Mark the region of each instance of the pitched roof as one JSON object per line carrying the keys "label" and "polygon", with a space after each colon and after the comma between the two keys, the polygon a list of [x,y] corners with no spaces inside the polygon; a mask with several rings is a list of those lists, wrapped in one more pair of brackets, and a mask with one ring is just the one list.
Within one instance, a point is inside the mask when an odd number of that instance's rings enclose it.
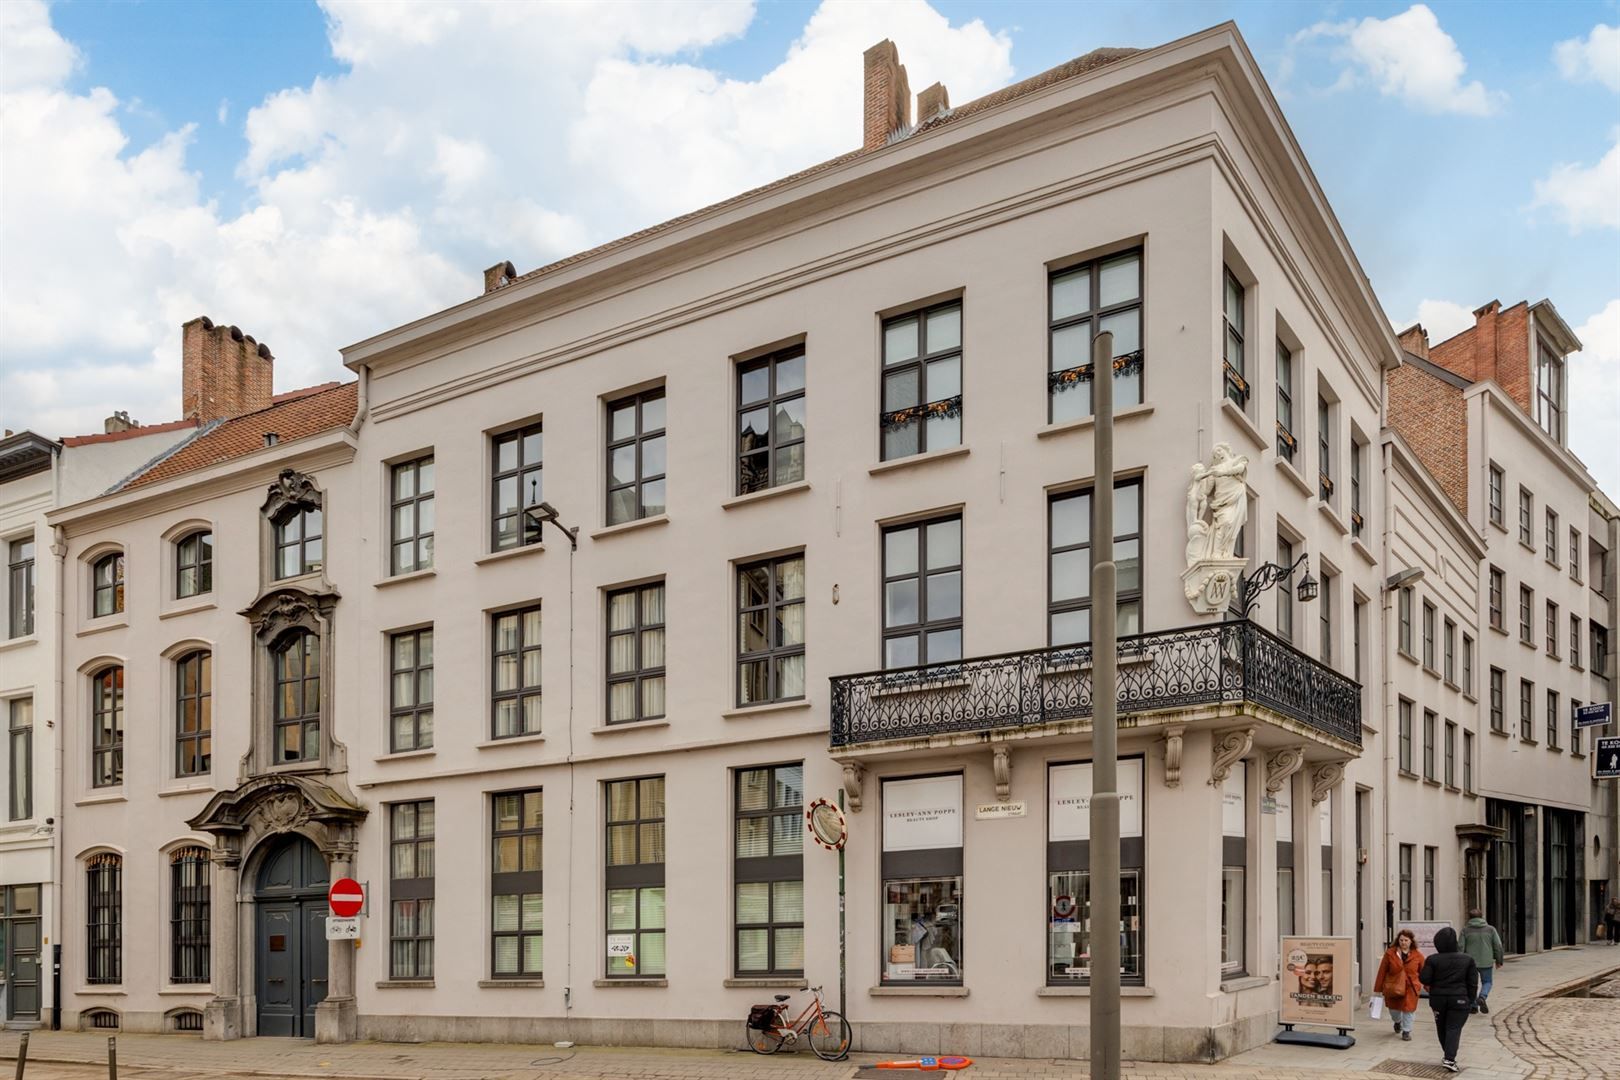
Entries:
{"label": "pitched roof", "polygon": [[61,441],[64,446],[73,447],[122,441],[165,432],[198,427],[200,422],[193,418],[157,424],[136,426],[121,431],[64,437]]}
{"label": "pitched roof", "polygon": [[214,422],[118,486],[120,490],[147,485],[224,462],[265,448],[264,436],[274,433],[282,444],[349,425],[357,410],[357,382],[343,383],[331,383],[275,396],[270,406],[251,413]]}
{"label": "pitched roof", "polygon": [[[1141,50],[1126,48],[1099,48],[1044,72],[986,95],[896,133],[890,140],[891,144],[966,118],[1133,55]],[[623,247],[650,236],[671,230],[692,220],[840,166],[875,151],[857,149],[715,203],[542,266],[518,276],[514,281],[523,281],[555,272],[594,256]]]}

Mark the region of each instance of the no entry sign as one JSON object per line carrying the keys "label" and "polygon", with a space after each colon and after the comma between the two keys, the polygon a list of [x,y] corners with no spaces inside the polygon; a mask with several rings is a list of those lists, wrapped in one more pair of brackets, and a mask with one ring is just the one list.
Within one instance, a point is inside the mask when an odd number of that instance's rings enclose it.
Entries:
{"label": "no entry sign", "polygon": [[333,915],[341,917],[352,917],[358,915],[364,903],[364,893],[361,885],[355,880],[348,878],[341,878],[330,886],[328,897],[330,909]]}

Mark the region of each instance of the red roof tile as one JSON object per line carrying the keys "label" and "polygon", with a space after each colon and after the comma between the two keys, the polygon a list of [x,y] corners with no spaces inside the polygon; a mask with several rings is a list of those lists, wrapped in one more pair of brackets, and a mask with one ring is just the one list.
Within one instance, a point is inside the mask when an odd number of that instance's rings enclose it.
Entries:
{"label": "red roof tile", "polygon": [[265,448],[264,436],[273,432],[283,444],[349,425],[357,411],[357,382],[344,383],[324,385],[278,395],[268,408],[224,420],[201,431],[198,435],[123,484],[123,489],[154,483],[224,462]]}
{"label": "red roof tile", "polygon": [[60,440],[64,446],[71,447],[115,442],[165,432],[197,427],[200,423],[195,419],[185,419],[165,423],[133,427],[122,431],[65,437]]}

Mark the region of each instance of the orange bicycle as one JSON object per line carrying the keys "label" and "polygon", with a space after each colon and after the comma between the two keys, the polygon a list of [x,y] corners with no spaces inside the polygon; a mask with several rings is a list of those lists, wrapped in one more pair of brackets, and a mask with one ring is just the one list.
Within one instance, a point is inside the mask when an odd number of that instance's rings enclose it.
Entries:
{"label": "orange bicycle", "polygon": [[749,1047],[757,1054],[766,1055],[774,1053],[785,1044],[798,1042],[801,1035],[805,1036],[813,1052],[823,1060],[836,1061],[847,1057],[852,1043],[852,1032],[848,1021],[838,1013],[823,1009],[822,995],[823,987],[811,987],[812,1000],[795,1020],[787,1021],[789,994],[775,994],[775,1004],[753,1006],[746,1022],[746,1036]]}

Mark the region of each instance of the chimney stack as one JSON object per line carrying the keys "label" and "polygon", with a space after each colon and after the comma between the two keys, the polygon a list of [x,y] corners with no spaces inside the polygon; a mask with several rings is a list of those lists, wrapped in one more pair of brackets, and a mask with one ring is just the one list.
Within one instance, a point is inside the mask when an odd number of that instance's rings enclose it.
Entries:
{"label": "chimney stack", "polygon": [[1398,334],[1398,341],[1404,351],[1417,356],[1425,360],[1429,360],[1429,340],[1427,330],[1420,324],[1416,324]]}
{"label": "chimney stack", "polygon": [[868,151],[884,147],[893,133],[909,127],[911,122],[911,97],[905,68],[899,62],[897,49],[891,40],[885,39],[864,52],[864,132],[863,149]]}
{"label": "chimney stack", "polygon": [[484,270],[484,295],[488,294],[511,283],[518,276],[512,261],[504,261]]}
{"label": "chimney stack", "polygon": [[136,422],[131,420],[128,412],[120,410],[115,412],[104,420],[104,433],[108,434],[126,431],[141,426]]}
{"label": "chimney stack", "polygon": [[942,83],[937,82],[918,94],[917,118],[919,125],[941,114],[949,112],[950,108],[947,90]]}
{"label": "chimney stack", "polygon": [[205,422],[239,415],[269,407],[273,391],[273,356],[269,348],[234,326],[216,326],[208,317],[199,317],[183,324],[183,385],[182,404],[184,417]]}

